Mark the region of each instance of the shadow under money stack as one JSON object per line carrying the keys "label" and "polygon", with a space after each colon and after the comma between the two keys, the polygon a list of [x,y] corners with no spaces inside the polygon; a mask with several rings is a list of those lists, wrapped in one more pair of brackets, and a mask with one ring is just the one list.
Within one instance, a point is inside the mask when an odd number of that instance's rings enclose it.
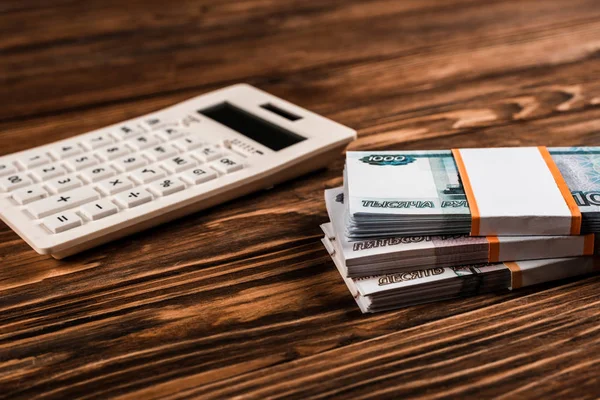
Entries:
{"label": "shadow under money stack", "polygon": [[[546,150],[539,148],[553,175],[562,173],[565,199],[571,200],[570,215],[563,216],[539,211],[541,217],[524,208],[524,215],[503,219],[475,220],[474,215],[489,213],[485,196],[479,195],[481,207],[472,214],[468,204],[477,204],[463,186],[467,172],[458,173],[463,160],[455,161],[461,155],[448,151],[398,152],[348,152],[343,187],[327,190],[324,195],[330,222],[321,226],[325,235],[323,242],[353,296],[363,312],[372,312],[481,293],[511,289],[589,273],[596,269],[593,254],[596,247],[594,233],[578,234],[596,230],[600,208],[600,155],[600,148],[563,148]],[[509,233],[505,237],[487,233],[496,230]],[[476,224],[481,233],[477,236],[469,236]],[[527,182],[527,174],[520,173],[529,188],[536,184]],[[494,149],[510,155],[513,149]],[[524,148],[534,154],[537,148]],[[494,176],[496,165],[489,168]],[[477,183],[477,174],[473,172],[473,180]],[[512,175],[519,169],[514,165]],[[492,189],[499,192],[502,187]]]}

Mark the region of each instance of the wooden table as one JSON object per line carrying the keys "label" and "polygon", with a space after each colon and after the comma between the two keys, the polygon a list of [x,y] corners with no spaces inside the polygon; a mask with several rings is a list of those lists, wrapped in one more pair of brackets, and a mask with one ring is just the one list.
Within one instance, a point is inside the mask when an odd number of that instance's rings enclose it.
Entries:
{"label": "wooden table", "polygon": [[[327,220],[322,190],[342,184],[343,155],[328,169],[59,261],[35,253],[4,224],[0,224],[0,396],[19,398],[228,398],[233,396],[298,398],[338,396],[343,398],[474,397],[596,397],[600,392],[600,300],[600,278],[575,279],[519,291],[414,307],[376,315],[361,315],[321,244],[319,224]],[[600,131],[600,5],[597,0],[492,1],[462,0],[436,1],[265,0],[225,1],[56,1],[3,0],[0,9],[0,155],[51,142],[149,112],[234,82],[247,82],[360,131],[352,149],[427,149],[465,146],[534,145],[597,145]]]}

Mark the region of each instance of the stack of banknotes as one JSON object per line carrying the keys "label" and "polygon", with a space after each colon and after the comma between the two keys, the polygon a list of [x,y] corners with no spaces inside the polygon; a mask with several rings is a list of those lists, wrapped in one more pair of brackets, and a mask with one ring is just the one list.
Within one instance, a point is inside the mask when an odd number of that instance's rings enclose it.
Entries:
{"label": "stack of banknotes", "polygon": [[[330,221],[321,226],[324,234],[322,241],[362,312],[374,312],[481,293],[502,291],[594,272],[600,265],[593,256],[598,246],[594,234],[600,227],[600,148],[550,148],[549,152],[564,178],[581,213],[581,235],[565,236],[470,236],[471,218],[469,207],[452,153],[448,151],[396,152],[348,152],[344,174],[344,187],[325,190],[325,201]],[[381,163],[388,165],[402,165],[413,164],[411,168],[394,168],[382,175]]]}

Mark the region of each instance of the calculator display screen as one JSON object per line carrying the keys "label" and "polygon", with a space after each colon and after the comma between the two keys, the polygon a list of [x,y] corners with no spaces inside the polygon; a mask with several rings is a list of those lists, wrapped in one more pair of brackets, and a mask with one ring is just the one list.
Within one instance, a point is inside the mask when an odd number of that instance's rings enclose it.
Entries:
{"label": "calculator display screen", "polygon": [[306,139],[306,138],[299,135],[273,123],[267,121],[237,107],[227,102],[225,102],[198,111],[199,113],[236,131],[241,134],[275,151],[278,151]]}

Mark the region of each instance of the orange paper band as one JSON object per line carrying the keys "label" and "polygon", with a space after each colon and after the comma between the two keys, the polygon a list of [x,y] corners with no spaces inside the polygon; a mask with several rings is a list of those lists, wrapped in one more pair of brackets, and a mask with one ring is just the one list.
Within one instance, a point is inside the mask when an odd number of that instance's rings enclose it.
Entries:
{"label": "orange paper band", "polygon": [[452,149],[452,153],[454,157],[462,184],[466,195],[471,215],[471,236],[479,236],[480,228],[480,216],[479,211],[471,185],[466,170],[462,157],[460,153],[459,149]]}
{"label": "orange paper band", "polygon": [[571,213],[571,235],[578,235],[580,234],[582,218],[579,208],[575,202],[569,189],[560,171],[553,160],[549,152],[545,146],[539,146],[538,149],[552,174],[555,181]]}
{"label": "orange paper band", "polygon": [[583,255],[593,255],[594,253],[595,241],[595,237],[593,233],[585,235],[584,240],[584,250]]}
{"label": "orange paper band", "polygon": [[511,272],[511,285],[513,289],[521,288],[522,286],[522,272],[519,266],[516,262],[504,262],[505,266],[508,267]]}
{"label": "orange paper band", "polygon": [[488,261],[493,263],[494,262],[499,262],[500,244],[497,236],[488,236],[487,239],[489,246],[488,257]]}

